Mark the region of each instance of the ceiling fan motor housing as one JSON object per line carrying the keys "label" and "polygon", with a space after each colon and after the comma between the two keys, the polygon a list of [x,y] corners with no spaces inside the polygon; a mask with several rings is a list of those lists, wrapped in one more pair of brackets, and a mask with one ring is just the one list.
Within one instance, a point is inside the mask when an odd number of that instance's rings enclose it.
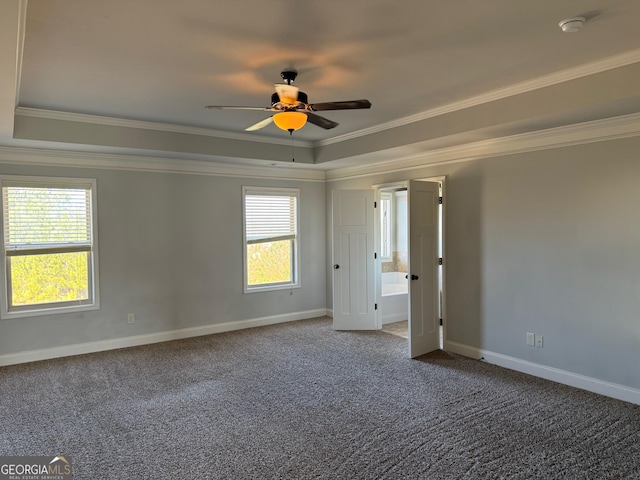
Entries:
{"label": "ceiling fan motor housing", "polygon": [[[306,93],[299,90],[297,100],[305,104],[308,104],[308,97]],[[281,101],[280,100],[278,93],[273,93],[271,97],[271,104],[273,105]]]}

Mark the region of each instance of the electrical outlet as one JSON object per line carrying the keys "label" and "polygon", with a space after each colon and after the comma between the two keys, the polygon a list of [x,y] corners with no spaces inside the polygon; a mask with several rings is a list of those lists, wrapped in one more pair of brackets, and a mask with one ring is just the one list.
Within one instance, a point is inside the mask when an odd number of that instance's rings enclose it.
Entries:
{"label": "electrical outlet", "polygon": [[536,333],[535,338],[535,346],[539,348],[543,348],[543,336],[541,335],[537,335]]}
{"label": "electrical outlet", "polygon": [[127,319],[129,324],[131,324],[135,323],[135,314],[133,313],[129,313],[128,315],[128,319]]}
{"label": "electrical outlet", "polygon": [[526,333],[526,344],[529,346],[534,346],[535,344],[535,334],[533,333]]}

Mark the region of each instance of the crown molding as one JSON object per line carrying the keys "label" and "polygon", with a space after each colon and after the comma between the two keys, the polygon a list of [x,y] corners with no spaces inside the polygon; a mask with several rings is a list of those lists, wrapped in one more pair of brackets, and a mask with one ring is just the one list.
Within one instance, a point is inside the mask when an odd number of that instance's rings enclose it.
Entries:
{"label": "crown molding", "polygon": [[303,165],[294,167],[286,166],[267,167],[229,164],[217,162],[158,157],[71,151],[5,146],[0,146],[0,164],[51,166],[136,171],[163,173],[185,174],[320,182],[341,180],[368,176],[471,161],[492,157],[523,153],[547,149],[632,137],[640,135],[640,113],[628,115],[510,136],[486,140],[423,152],[417,155],[402,156],[368,165],[325,170],[310,169]]}
{"label": "crown molding", "polygon": [[[173,124],[120,118],[68,112],[18,106],[15,111],[16,116],[75,122],[127,128],[132,128],[212,137],[251,142],[284,145],[290,145],[291,140],[268,137],[259,137],[255,135],[188,126]],[[314,142],[296,139],[296,143],[300,146],[310,148],[314,146]]]}
{"label": "crown molding", "polygon": [[371,165],[340,168],[326,171],[326,181],[333,181],[370,176],[376,174],[382,174],[477,160],[485,158],[531,152],[535,151],[631,137],[640,136],[640,112],[622,116],[586,122],[538,131],[479,141],[466,144],[427,151],[418,154],[377,162]]}
{"label": "crown molding", "polygon": [[550,86],[617,68],[640,62],[640,49],[635,49],[600,60],[535,78],[491,91],[466,99],[388,122],[354,132],[315,142],[314,147],[325,146],[381,132],[387,130],[472,107]]}
{"label": "crown molding", "polygon": [[325,171],[305,168],[301,165],[294,167],[277,165],[269,167],[228,164],[217,162],[155,157],[86,152],[40,149],[5,146],[0,146],[0,164],[49,166],[136,171],[149,172],[251,178],[266,178],[270,179],[321,182],[325,181]]}

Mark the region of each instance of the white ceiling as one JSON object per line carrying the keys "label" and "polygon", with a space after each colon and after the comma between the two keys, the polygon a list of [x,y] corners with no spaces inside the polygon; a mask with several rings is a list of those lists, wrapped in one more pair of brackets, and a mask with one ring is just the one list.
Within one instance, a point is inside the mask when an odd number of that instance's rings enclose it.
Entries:
{"label": "white ceiling", "polygon": [[[106,131],[89,133],[86,141],[70,134],[54,134],[60,124],[34,123],[60,121],[106,125],[89,116],[109,117],[107,124],[129,129],[146,125],[135,121],[167,124],[160,129],[232,139],[249,139],[252,145],[290,145],[289,135],[272,125],[256,133],[243,133],[244,128],[268,116],[267,112],[205,110],[206,104],[267,106],[281,70],[291,66],[300,72],[295,84],[309,95],[310,103],[368,98],[373,104],[370,110],[321,112],[341,125],[328,131],[309,124],[295,134],[298,144],[312,151],[328,145],[325,168],[340,157],[329,149],[344,144],[345,156],[358,157],[374,150],[363,146],[379,143],[375,151],[395,151],[397,142],[380,134],[392,132],[403,144],[440,146],[541,129],[640,111],[640,93],[635,70],[623,67],[640,63],[640,0],[514,0],[391,1],[237,0],[230,2],[203,0],[34,0],[3,0],[0,12],[6,37],[13,37],[0,56],[4,70],[0,83],[5,92],[0,99],[0,127],[9,121],[7,90],[14,86],[13,97],[21,122],[3,144],[57,148],[78,148],[178,155],[181,148],[123,139],[89,140],[106,137]],[[505,116],[498,121],[473,122],[466,128],[462,120],[438,133],[440,116],[540,89],[546,93],[540,104],[562,103],[561,91],[548,87],[564,83],[570,92],[583,91],[582,101],[563,108]],[[603,80],[615,90],[621,83],[623,94],[599,100],[602,82],[589,86],[585,78],[609,69],[618,73]],[[185,156],[198,155],[217,160],[235,156],[211,143],[199,149],[184,149]],[[557,25],[561,19],[581,15],[588,18],[581,32],[565,35]],[[425,121],[432,135],[421,136],[402,125]],[[261,154],[242,153],[236,156],[259,159]],[[532,95],[526,105],[539,103]],[[367,138],[357,147],[355,138]],[[577,77],[582,83],[570,84]]]}

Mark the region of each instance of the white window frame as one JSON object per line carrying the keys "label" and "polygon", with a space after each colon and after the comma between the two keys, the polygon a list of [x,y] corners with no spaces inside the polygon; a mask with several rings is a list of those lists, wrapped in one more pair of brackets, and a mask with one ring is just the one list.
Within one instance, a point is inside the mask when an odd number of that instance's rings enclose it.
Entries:
{"label": "white window frame", "polygon": [[[243,289],[244,293],[248,293],[290,289],[295,288],[300,288],[300,256],[299,252],[300,248],[300,190],[295,188],[285,188],[242,186],[242,218],[243,230],[242,234],[243,258]],[[248,278],[247,240],[246,201],[247,195],[274,195],[292,197],[296,197],[296,230],[293,242],[293,246],[291,274],[292,277],[290,281],[263,285],[249,285]]]}
{"label": "white window frame", "polygon": [[[0,175],[0,194],[2,198],[2,207],[0,211],[0,237],[2,241],[1,255],[2,259],[2,271],[0,275],[0,317],[6,319],[66,313],[78,313],[84,311],[96,310],[100,308],[98,278],[99,280],[98,260],[97,209],[97,184],[96,179],[80,178]],[[10,308],[9,298],[10,292],[8,263],[5,245],[5,235],[4,214],[5,210],[4,191],[5,186],[20,186],[41,188],[45,187],[70,188],[82,188],[90,190],[91,212],[91,244],[89,250],[85,246],[83,251],[89,251],[88,273],[89,299],[74,302],[48,303]],[[77,251],[69,247],[43,246],[39,251],[49,253],[68,251]]]}
{"label": "white window frame", "polygon": [[[394,229],[394,219],[395,197],[393,192],[385,191],[380,192],[380,230],[381,234],[380,237],[381,261],[392,261],[395,240]],[[388,202],[388,207],[387,230],[386,232],[383,217],[384,211],[383,202]],[[384,240],[381,238],[387,234],[388,255],[387,256],[383,250]]]}

